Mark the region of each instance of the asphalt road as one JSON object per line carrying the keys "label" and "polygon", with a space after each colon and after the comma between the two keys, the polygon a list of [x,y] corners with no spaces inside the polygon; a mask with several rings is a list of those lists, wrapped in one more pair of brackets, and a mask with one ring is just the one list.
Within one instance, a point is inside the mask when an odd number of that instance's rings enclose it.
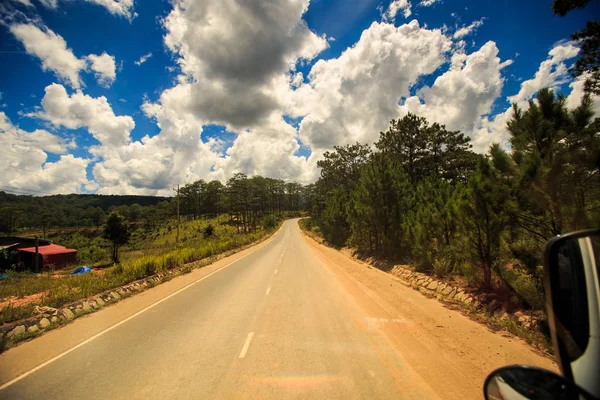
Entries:
{"label": "asphalt road", "polygon": [[[432,388],[403,356],[401,349],[377,326],[377,318],[365,311],[301,234],[294,219],[286,222],[278,233],[266,242],[221,262],[219,268],[184,289],[141,312],[131,312],[125,321],[107,331],[98,328],[93,340],[89,340],[92,333],[75,333],[78,325],[101,325],[100,320],[127,302],[144,301],[143,293],[8,351],[0,362],[0,369],[19,359],[38,356],[42,362],[53,359],[41,368],[0,375],[5,387],[0,392],[0,399],[58,398],[62,399],[233,398],[344,398],[445,398],[444,393]],[[64,352],[39,356],[45,350],[43,339],[57,343],[70,342]],[[479,394],[481,382],[470,382]],[[407,347],[415,347],[418,343],[403,343]],[[17,380],[6,386],[6,382],[16,376]]]}

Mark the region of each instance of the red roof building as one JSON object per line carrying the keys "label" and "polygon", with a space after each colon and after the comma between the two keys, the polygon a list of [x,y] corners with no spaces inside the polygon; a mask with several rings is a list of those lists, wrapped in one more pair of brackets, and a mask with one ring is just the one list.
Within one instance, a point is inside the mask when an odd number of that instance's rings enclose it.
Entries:
{"label": "red roof building", "polygon": [[[60,268],[67,265],[76,264],[77,260],[77,251],[73,249],[68,248],[54,244],[47,244],[49,245],[38,246],[38,252],[40,259],[39,265],[44,268],[46,268],[52,265],[56,268]],[[20,261],[21,261],[28,265],[35,266],[35,257],[36,247],[28,247],[19,249],[18,248]]]}

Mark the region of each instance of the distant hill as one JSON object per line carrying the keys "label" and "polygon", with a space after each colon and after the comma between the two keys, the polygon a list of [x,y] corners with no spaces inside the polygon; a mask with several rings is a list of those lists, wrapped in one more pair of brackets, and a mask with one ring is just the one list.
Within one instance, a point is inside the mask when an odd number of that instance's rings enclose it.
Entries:
{"label": "distant hill", "polygon": [[169,214],[172,203],[168,197],[147,196],[117,195],[77,194],[43,196],[17,195],[0,191],[0,234],[12,234],[33,229],[42,229],[54,227],[84,227],[99,226],[111,209],[115,209],[134,223],[159,206]]}
{"label": "distant hill", "polygon": [[126,195],[108,195],[86,194],[74,194],[60,195],[40,196],[18,195],[7,193],[0,190],[0,207],[12,203],[27,203],[42,207],[52,208],[58,205],[65,206],[65,205],[78,208],[99,207],[106,211],[112,206],[131,205],[136,204],[143,206],[155,205],[170,198],[166,197]]}

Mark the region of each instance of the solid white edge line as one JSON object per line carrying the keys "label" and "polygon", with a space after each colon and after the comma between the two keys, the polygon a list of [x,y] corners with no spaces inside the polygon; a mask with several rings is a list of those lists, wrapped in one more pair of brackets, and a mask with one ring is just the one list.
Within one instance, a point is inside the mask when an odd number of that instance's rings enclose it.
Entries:
{"label": "solid white edge line", "polygon": [[270,295],[269,294],[271,290],[271,287],[269,287],[266,292],[266,295]]}
{"label": "solid white edge line", "polygon": [[235,260],[199,279],[190,283],[158,301],[152,304],[119,322],[111,326],[69,349],[22,374],[5,383],[0,386],[0,391],[8,387],[30,375],[75,350],[94,340],[99,337],[125,323],[139,315],[156,306],[176,295],[197,283],[207,278],[233,264],[243,259],[260,249],[257,249]]}
{"label": "solid white edge line", "polygon": [[243,347],[238,358],[241,359],[245,357],[249,347],[254,334],[254,332],[250,332],[248,335]]}

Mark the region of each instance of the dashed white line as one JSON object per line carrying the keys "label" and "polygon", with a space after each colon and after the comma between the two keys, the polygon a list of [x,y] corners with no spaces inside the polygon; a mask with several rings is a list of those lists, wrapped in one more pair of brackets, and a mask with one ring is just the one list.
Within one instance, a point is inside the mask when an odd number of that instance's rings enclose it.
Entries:
{"label": "dashed white line", "polygon": [[271,287],[269,287],[266,292],[266,295],[270,295],[269,294],[271,290]]}
{"label": "dashed white line", "polygon": [[239,357],[241,359],[245,357],[247,352],[250,345],[250,343],[254,335],[254,332],[250,332],[248,335],[240,354]]}

